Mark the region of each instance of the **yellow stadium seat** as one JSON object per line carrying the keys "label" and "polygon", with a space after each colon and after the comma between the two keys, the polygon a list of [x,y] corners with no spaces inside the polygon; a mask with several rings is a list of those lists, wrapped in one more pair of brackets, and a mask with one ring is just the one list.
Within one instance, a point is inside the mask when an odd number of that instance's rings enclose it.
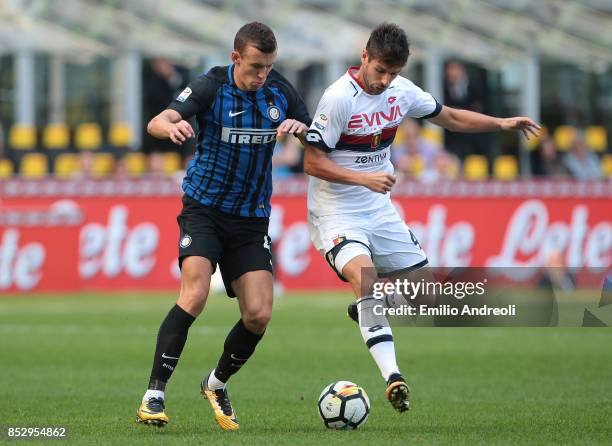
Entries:
{"label": "yellow stadium seat", "polygon": [[113,173],[115,165],[115,160],[113,155],[109,153],[96,153],[93,159],[91,170],[91,175],[95,178],[100,178],[105,177]]}
{"label": "yellow stadium seat", "polygon": [[591,126],[586,129],[585,136],[586,141],[587,145],[591,150],[599,152],[604,152],[607,148],[607,133],[605,127],[601,126]]}
{"label": "yellow stadium seat", "polygon": [[80,125],[76,128],[75,135],[75,145],[80,150],[98,150],[102,144],[102,134],[100,125],[96,123],[85,123]]}
{"label": "yellow stadium seat", "polygon": [[509,180],[514,180],[518,175],[518,163],[516,157],[509,155],[504,155],[496,158],[494,162],[493,169],[494,175],[496,179],[508,181]]}
{"label": "yellow stadium seat", "polygon": [[57,178],[62,179],[67,179],[72,177],[80,171],[80,165],[78,155],[71,153],[60,153],[55,160],[54,169],[54,173]]}
{"label": "yellow stadium seat", "polygon": [[45,127],[43,133],[43,147],[50,149],[59,149],[57,150],[67,149],[69,145],[69,127],[65,124],[61,124],[57,123],[55,124],[50,124]]}
{"label": "yellow stadium seat", "polygon": [[471,180],[483,180],[488,178],[488,165],[487,158],[482,155],[468,155],[464,161],[464,175],[466,179]]}
{"label": "yellow stadium seat", "polygon": [[432,143],[439,145],[443,145],[443,131],[438,127],[423,126],[420,131],[420,136],[424,139]]}
{"label": "yellow stadium seat", "polygon": [[604,176],[608,178],[612,178],[612,154],[606,154],[602,157],[601,164],[602,171],[604,175]]}
{"label": "yellow stadium seat", "polygon": [[130,126],[126,123],[120,122],[112,124],[109,133],[109,141],[111,146],[118,147],[125,147],[129,146],[132,140],[132,134]]}
{"label": "yellow stadium seat", "polygon": [[147,172],[148,166],[147,157],[143,153],[137,152],[131,152],[126,154],[123,158],[127,172],[132,176],[140,176]]}
{"label": "yellow stadium seat", "polygon": [[17,125],[12,126],[9,133],[9,146],[14,149],[21,150],[30,150],[34,148],[36,144],[36,130],[34,126],[15,124]]}
{"label": "yellow stadium seat", "polygon": [[577,131],[575,127],[570,126],[566,125],[563,125],[556,128],[554,134],[554,139],[555,145],[559,151],[566,151],[570,149],[576,137]]}
{"label": "yellow stadium seat", "polygon": [[7,179],[9,178],[13,175],[14,171],[14,167],[12,161],[8,159],[0,159],[0,179]]}
{"label": "yellow stadium seat", "polygon": [[171,176],[177,171],[181,170],[182,166],[181,156],[175,152],[166,152],[163,156],[163,171],[165,175]]}
{"label": "yellow stadium seat", "polygon": [[44,178],[48,173],[48,159],[46,155],[41,153],[27,153],[22,157],[20,165],[20,172],[23,177],[29,179],[37,179]]}

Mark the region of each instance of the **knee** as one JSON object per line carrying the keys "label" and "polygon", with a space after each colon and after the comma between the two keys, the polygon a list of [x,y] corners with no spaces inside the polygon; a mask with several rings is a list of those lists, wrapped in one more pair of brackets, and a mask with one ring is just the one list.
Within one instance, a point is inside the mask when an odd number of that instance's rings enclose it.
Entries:
{"label": "knee", "polygon": [[243,314],[242,319],[245,326],[248,330],[254,333],[258,334],[262,334],[265,330],[271,318],[271,311],[266,309],[254,312],[250,312]]}
{"label": "knee", "polygon": [[191,285],[182,287],[178,302],[183,309],[192,315],[197,317],[202,312],[204,308],[209,289],[209,287],[203,284],[193,284]]}

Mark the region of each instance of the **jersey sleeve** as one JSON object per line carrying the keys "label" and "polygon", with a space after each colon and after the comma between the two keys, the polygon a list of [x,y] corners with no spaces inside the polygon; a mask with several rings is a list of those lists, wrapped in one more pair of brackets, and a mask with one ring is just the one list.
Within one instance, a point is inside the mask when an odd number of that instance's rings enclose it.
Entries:
{"label": "jersey sleeve", "polygon": [[306,140],[308,144],[321,150],[328,153],[334,150],[344,128],[348,121],[350,110],[350,102],[334,93],[328,90],[324,94],[319,103],[312,122],[307,134]]}
{"label": "jersey sleeve", "polygon": [[177,111],[185,121],[186,120],[197,114],[206,110],[210,107],[214,99],[218,85],[217,83],[206,75],[202,75],[190,83],[170,104],[167,108]]}
{"label": "jersey sleeve", "polygon": [[287,117],[291,119],[294,119],[305,124],[305,125],[310,126],[312,121],[312,119],[302,98],[292,85],[287,83],[285,86],[285,94],[288,102]]}
{"label": "jersey sleeve", "polygon": [[424,91],[419,87],[413,84],[411,86],[413,95],[412,95],[410,107],[407,113],[407,116],[421,119],[428,119],[436,116],[442,111],[442,105],[436,101],[436,99],[429,93]]}

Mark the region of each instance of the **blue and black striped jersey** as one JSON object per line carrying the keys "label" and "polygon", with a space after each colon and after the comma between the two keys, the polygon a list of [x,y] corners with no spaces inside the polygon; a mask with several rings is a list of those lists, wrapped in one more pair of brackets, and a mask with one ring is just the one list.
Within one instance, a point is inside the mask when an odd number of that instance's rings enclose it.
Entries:
{"label": "blue and black striped jersey", "polygon": [[167,108],[177,111],[184,120],[196,115],[196,153],[188,166],[187,173],[182,186],[185,194],[207,206],[229,214],[248,217],[269,217],[271,209],[270,198],[272,193],[271,160],[276,138],[276,129],[284,119],[295,119],[310,126],[311,120],[303,101],[291,84],[274,69],[270,72],[264,85],[256,91],[243,91],[235,85],[233,75],[234,65],[222,67],[215,67],[192,82]]}

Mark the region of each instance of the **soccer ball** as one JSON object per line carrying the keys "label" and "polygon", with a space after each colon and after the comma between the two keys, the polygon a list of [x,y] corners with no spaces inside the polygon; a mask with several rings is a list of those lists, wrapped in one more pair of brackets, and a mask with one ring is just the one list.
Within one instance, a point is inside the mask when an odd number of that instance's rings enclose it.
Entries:
{"label": "soccer ball", "polygon": [[321,418],[327,428],[336,429],[354,429],[364,424],[368,417],[370,410],[370,401],[365,391],[360,387],[354,383],[349,381],[337,381],[325,387],[320,396],[318,402],[318,411]]}

